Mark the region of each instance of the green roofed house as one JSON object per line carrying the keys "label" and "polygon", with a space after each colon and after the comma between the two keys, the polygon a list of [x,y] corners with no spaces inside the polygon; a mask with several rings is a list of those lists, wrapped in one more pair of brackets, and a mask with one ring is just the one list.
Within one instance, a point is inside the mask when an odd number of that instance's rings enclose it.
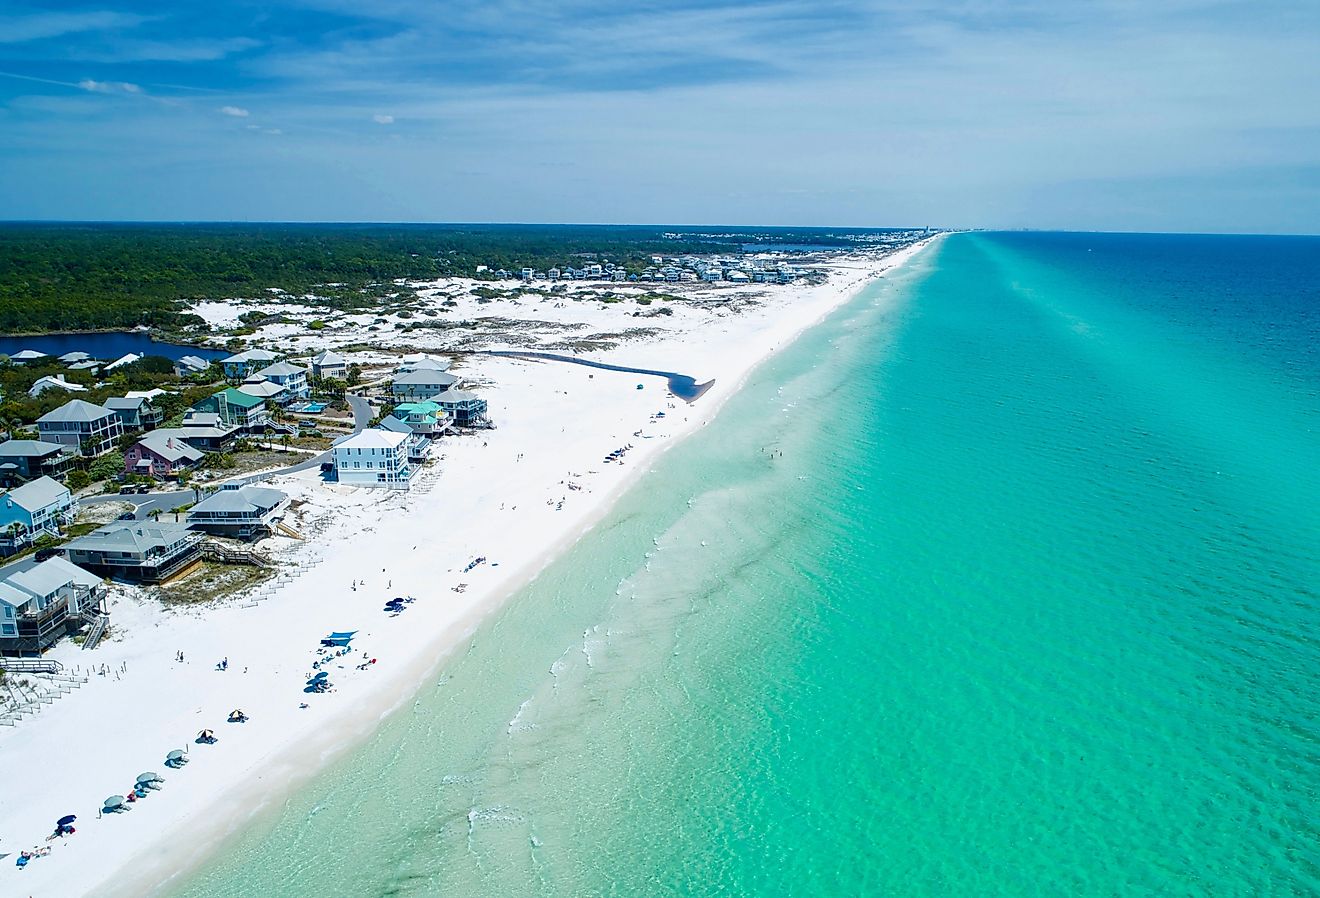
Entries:
{"label": "green roofed house", "polygon": [[231,387],[218,392],[195,404],[194,409],[200,412],[209,412],[217,414],[221,423],[225,425],[255,430],[264,426],[269,420],[266,407],[266,400],[260,397],[249,395]]}

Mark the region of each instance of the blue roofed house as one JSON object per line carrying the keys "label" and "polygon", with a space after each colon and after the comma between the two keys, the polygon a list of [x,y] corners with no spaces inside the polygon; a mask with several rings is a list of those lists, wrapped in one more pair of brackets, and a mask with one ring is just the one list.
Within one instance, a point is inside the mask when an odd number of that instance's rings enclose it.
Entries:
{"label": "blue roofed house", "polygon": [[69,488],[49,477],[43,476],[19,487],[0,493],[0,552],[11,554],[33,543],[43,535],[59,538],[63,528],[73,522],[74,504]]}
{"label": "blue roofed house", "polygon": [[115,448],[117,438],[123,434],[122,420],[117,413],[107,408],[79,399],[72,399],[63,405],[40,417],[36,423],[42,441],[67,445],[80,455],[94,457]]}
{"label": "blue roofed house", "polygon": [[283,402],[304,399],[310,395],[310,390],[307,379],[307,369],[285,362],[278,362],[255,372],[256,376],[261,377],[283,388],[285,392],[277,401]]}
{"label": "blue roofed house", "polygon": [[65,634],[72,633],[100,616],[108,622],[104,604],[106,587],[100,578],[61,557],[54,557],[5,576],[0,582],[0,655],[15,656],[39,655]]}

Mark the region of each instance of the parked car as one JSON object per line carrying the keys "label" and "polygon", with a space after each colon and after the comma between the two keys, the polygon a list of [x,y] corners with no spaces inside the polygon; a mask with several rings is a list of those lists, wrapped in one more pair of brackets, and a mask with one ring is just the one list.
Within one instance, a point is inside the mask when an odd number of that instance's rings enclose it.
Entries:
{"label": "parked car", "polygon": [[34,560],[39,563],[47,560],[60,554],[61,549],[54,547],[48,547],[37,550],[34,555]]}
{"label": "parked car", "polygon": [[122,521],[131,521],[136,519],[136,513],[131,511],[130,512],[126,512],[118,516],[115,520]]}

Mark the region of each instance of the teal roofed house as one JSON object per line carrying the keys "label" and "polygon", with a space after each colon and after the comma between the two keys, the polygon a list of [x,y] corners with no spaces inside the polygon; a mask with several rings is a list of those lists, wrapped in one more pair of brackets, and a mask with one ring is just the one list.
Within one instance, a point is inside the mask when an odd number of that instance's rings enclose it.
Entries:
{"label": "teal roofed house", "polygon": [[450,415],[435,401],[406,402],[395,405],[392,414],[396,418],[405,423],[415,432],[431,435],[437,435],[445,430],[450,422]]}
{"label": "teal roofed house", "polygon": [[269,422],[265,399],[249,395],[231,387],[216,393],[197,403],[193,408],[199,412],[217,414],[221,423],[225,425],[250,429],[259,429]]}

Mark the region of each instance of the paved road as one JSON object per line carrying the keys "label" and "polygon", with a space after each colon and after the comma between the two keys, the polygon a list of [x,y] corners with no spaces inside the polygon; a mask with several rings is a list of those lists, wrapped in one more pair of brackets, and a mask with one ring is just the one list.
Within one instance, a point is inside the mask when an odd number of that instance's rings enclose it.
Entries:
{"label": "paved road", "polygon": [[[164,513],[182,505],[197,500],[192,488],[135,495],[106,494],[79,499],[79,504],[87,506],[119,501],[130,502],[135,505],[135,516],[137,520],[144,520],[157,511]],[[241,478],[241,482],[249,483],[258,482],[280,474],[295,473],[311,469],[317,469],[331,458],[328,451],[310,457],[296,464],[272,471],[256,474],[246,478]],[[360,432],[367,427],[375,412],[366,398],[348,393],[347,398],[353,413],[354,433]]]}

